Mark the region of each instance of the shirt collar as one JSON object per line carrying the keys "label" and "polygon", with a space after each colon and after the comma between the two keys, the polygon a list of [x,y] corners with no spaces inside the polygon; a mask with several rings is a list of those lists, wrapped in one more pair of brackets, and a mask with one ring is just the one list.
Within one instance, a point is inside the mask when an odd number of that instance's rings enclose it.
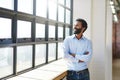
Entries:
{"label": "shirt collar", "polygon": [[[75,39],[77,37],[74,35],[72,35],[72,38]],[[84,35],[83,37],[82,35],[81,39],[85,39]]]}

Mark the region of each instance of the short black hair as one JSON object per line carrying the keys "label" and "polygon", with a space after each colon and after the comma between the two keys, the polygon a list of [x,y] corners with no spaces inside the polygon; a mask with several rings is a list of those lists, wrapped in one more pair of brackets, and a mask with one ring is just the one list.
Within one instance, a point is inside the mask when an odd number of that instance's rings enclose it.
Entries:
{"label": "short black hair", "polygon": [[86,30],[88,26],[86,21],[83,19],[79,18],[75,20],[82,23],[82,27],[86,28],[85,29],[84,32]]}

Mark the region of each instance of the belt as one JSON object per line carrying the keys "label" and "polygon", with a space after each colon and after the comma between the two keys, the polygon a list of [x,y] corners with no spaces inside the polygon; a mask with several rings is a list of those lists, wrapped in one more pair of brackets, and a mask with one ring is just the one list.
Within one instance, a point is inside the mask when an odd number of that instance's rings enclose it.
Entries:
{"label": "belt", "polygon": [[70,70],[66,71],[69,73],[82,73],[89,70],[87,69],[89,68],[82,70],[78,71]]}

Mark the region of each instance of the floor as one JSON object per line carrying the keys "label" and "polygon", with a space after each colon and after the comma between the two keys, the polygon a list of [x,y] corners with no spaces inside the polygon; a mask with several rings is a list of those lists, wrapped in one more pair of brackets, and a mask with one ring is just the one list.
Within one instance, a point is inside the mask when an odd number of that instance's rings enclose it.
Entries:
{"label": "floor", "polygon": [[120,59],[114,59],[113,62],[113,80],[120,80]]}
{"label": "floor", "polygon": [[[47,74],[48,75],[51,75],[50,76],[50,78],[53,74],[53,76],[57,75],[58,72],[58,75],[61,71],[61,70],[65,69],[63,66],[63,61],[59,60],[57,60],[61,62],[53,63],[51,64],[53,65],[48,65],[43,68],[39,68],[30,72],[31,73],[26,73],[15,77],[7,80],[53,80],[51,79],[45,79],[47,78],[46,75],[43,74],[43,72]],[[111,80],[120,80],[120,59],[114,59],[113,62],[113,79]],[[55,65],[60,65],[58,67],[56,66],[55,68]],[[57,70],[59,69],[59,71],[56,71],[55,69],[57,68]],[[49,74],[48,73],[49,70],[50,72],[50,74]],[[60,68],[60,66],[62,66],[61,69]],[[44,75],[44,79],[42,79],[43,77]],[[65,80],[67,79],[62,79]],[[41,77],[40,75],[41,73]]]}

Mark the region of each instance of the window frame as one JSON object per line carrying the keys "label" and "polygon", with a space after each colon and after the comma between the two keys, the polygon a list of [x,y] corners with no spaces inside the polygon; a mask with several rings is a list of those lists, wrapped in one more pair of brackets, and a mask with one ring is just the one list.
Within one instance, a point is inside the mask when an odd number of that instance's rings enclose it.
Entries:
{"label": "window frame", "polygon": [[[58,0],[56,0],[55,4],[57,4],[56,9],[57,9],[56,12],[56,20],[52,19],[49,19],[49,15],[48,0],[47,1],[47,9],[46,18],[41,16],[36,15],[36,0],[33,0],[33,13],[31,14],[18,11],[18,0],[13,0],[14,2],[14,8],[13,10],[9,9],[3,8],[0,7],[0,17],[5,18],[11,19],[12,20],[11,22],[12,32],[11,30],[12,34],[11,32],[12,38],[9,40],[7,40],[3,43],[0,42],[0,48],[5,47],[3,48],[8,47],[13,47],[13,74],[11,75],[6,76],[2,78],[0,78],[1,79],[6,79],[12,76],[15,76],[16,74],[20,74],[36,68],[51,62],[55,60],[48,61],[48,56],[49,58],[48,51],[48,45],[51,43],[55,43],[56,45],[56,55],[55,59],[56,61],[58,58],[58,44],[59,42],[63,42],[63,40],[64,40],[66,36],[65,35],[65,30],[66,26],[68,26],[70,30],[70,34],[69,35],[73,34],[72,33],[72,27],[73,23],[72,25],[73,17],[72,19],[73,13],[73,0],[71,0],[71,7],[66,7],[66,1],[68,0],[64,0],[64,4],[62,4],[58,3]],[[17,72],[17,46],[26,46],[28,45],[32,45],[32,67],[21,71],[19,72]],[[31,22],[31,38],[25,39],[24,38],[20,39],[17,38],[17,27],[18,25],[17,20],[19,20]],[[38,44],[46,44],[46,59],[45,63],[39,65],[35,65],[35,45]],[[35,31],[36,27],[36,23],[44,24],[45,26],[45,37],[44,39],[40,39],[35,37],[36,33],[35,35],[36,29]],[[49,33],[48,34],[48,29],[49,25],[55,25],[55,37],[54,39],[50,39],[48,35]],[[64,20],[65,21],[61,22],[59,20],[58,14],[59,14],[58,10],[58,6],[60,6],[64,8]],[[58,28],[59,26],[63,27],[63,38],[59,39],[58,36],[59,32],[58,34]],[[68,23],[66,23],[66,9],[70,11],[70,24]]]}

